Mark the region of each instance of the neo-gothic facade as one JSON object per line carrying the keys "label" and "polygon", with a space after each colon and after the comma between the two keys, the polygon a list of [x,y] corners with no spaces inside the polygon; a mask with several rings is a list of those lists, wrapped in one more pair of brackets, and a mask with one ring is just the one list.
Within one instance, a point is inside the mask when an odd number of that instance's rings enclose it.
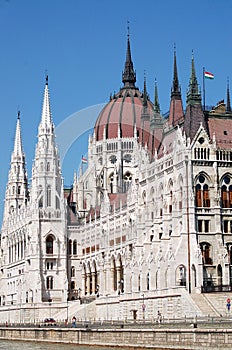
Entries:
{"label": "neo-gothic facade", "polygon": [[[228,85],[226,100],[207,110],[202,105],[193,58],[185,111],[183,105],[177,70],[176,53],[174,53],[174,69],[169,114],[165,118],[161,116],[156,83],[154,103],[149,100],[145,80],[143,93],[136,86],[136,76],[131,58],[130,41],[128,37],[126,60],[122,78],[123,87],[111,97],[97,118],[93,134],[89,139],[87,170],[75,176],[72,189],[64,189],[59,161],[59,155],[55,141],[55,130],[50,109],[48,83],[46,79],[42,113],[32,171],[32,179],[29,187],[21,136],[20,116],[18,117],[14,145],[6,190],[4,215],[1,234],[0,287],[0,320],[32,319],[38,320],[47,315],[48,305],[53,316],[63,318],[70,312],[76,313],[78,317],[123,319],[139,317],[153,318],[159,309],[166,317],[204,314],[201,298],[203,294],[210,305],[209,292],[220,293],[224,290],[228,296],[232,285],[232,115]],[[217,304],[212,303],[209,313],[218,314]]]}

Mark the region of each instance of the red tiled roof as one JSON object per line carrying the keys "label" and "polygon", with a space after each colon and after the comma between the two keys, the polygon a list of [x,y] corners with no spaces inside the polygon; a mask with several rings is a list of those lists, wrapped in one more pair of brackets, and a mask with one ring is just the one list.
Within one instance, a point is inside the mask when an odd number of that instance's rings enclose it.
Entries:
{"label": "red tiled roof", "polygon": [[218,118],[214,117],[213,118],[209,118],[208,123],[210,137],[212,140],[214,135],[215,135],[217,147],[221,148],[222,149],[231,149],[232,147],[232,119],[231,117],[227,118],[218,117]]}

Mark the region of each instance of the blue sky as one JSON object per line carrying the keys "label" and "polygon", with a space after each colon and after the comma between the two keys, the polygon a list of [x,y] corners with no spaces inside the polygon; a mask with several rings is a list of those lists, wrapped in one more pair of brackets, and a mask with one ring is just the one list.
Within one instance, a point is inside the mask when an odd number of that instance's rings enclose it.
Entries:
{"label": "blue sky", "polygon": [[[231,22],[232,0],[197,0],[193,1],[183,0],[171,1],[139,0],[84,0],[0,0],[0,41],[1,45],[0,64],[1,116],[0,143],[0,212],[1,216],[15,131],[18,108],[21,112],[21,120],[23,144],[27,162],[28,173],[30,177],[38,126],[40,120],[46,71],[48,73],[52,113],[55,125],[59,126],[68,118],[77,113],[79,117],[75,121],[76,126],[80,125],[81,134],[90,127],[91,122],[86,123],[85,113],[90,109],[93,127],[100,106],[109,100],[110,94],[122,87],[121,76],[125,60],[127,32],[127,22],[129,19],[132,56],[137,75],[137,85],[142,91],[144,74],[146,70],[148,92],[152,101],[154,93],[154,80],[157,79],[160,104],[163,113],[168,112],[173,70],[173,48],[176,44],[178,71],[184,106],[190,73],[192,49],[194,53],[198,83],[202,88],[202,70],[203,66],[215,75],[215,80],[206,82],[206,104],[215,105],[220,99],[226,99],[226,88],[227,76],[232,82],[232,43]],[[64,183],[71,186],[74,170],[79,168],[81,155],[87,152],[86,137],[81,137],[78,142],[73,143],[63,162]]]}

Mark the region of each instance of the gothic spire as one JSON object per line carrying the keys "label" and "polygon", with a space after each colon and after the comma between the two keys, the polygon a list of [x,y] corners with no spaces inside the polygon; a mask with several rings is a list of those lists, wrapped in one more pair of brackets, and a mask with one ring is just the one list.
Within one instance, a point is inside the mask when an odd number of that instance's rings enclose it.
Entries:
{"label": "gothic spire", "polygon": [[171,98],[175,96],[176,97],[181,97],[181,90],[179,84],[177,69],[176,56],[176,48],[174,45],[174,66],[173,79],[173,83],[171,93]]}
{"label": "gothic spire", "polygon": [[187,93],[187,102],[188,106],[190,104],[192,105],[201,103],[201,95],[199,92],[197,80],[195,70],[194,57],[192,52],[192,58],[191,71],[191,75],[189,83],[189,89]]}
{"label": "gothic spire", "polygon": [[156,113],[160,113],[160,107],[158,97],[158,91],[157,82],[155,78],[155,87],[154,102],[154,112]]}
{"label": "gothic spire", "polygon": [[195,136],[201,125],[202,126],[208,134],[208,127],[205,115],[204,114],[201,103],[201,94],[199,93],[196,75],[195,71],[194,60],[193,56],[192,54],[191,75],[189,85],[189,89],[187,95],[187,103],[185,116],[184,123],[184,130],[186,134],[186,136],[190,138],[191,141]]}
{"label": "gothic spire", "polygon": [[226,110],[227,112],[231,112],[230,96],[229,83],[229,77],[227,80],[227,101]]}
{"label": "gothic spire", "polygon": [[9,215],[17,215],[19,209],[25,205],[26,205],[28,194],[28,184],[26,168],[25,156],[23,150],[21,133],[20,116],[20,112],[18,112],[13,151],[12,151],[10,168],[9,172],[5,198],[4,221],[8,219]]}
{"label": "gothic spire", "polygon": [[147,108],[148,104],[147,102],[148,98],[147,94],[146,81],[146,76],[144,71],[144,84],[143,99],[143,107],[146,108]]}
{"label": "gothic spire", "polygon": [[169,113],[169,120],[168,118],[169,125],[175,126],[183,121],[183,118],[184,114],[182,100],[181,95],[181,91],[179,83],[177,69],[176,52],[176,48],[174,45],[174,65],[173,78],[173,82],[171,92],[171,99]]}
{"label": "gothic spire", "polygon": [[18,114],[16,128],[15,138],[14,145],[14,149],[12,155],[13,157],[17,157],[18,156],[22,158],[23,158],[23,152],[22,141],[21,134],[20,117],[20,111],[18,111]]}
{"label": "gothic spire", "polygon": [[51,125],[52,123],[52,119],[50,105],[49,91],[48,86],[48,74],[46,77],[46,80],[44,94],[43,106],[42,111],[41,124],[43,127],[47,127]]}
{"label": "gothic spire", "polygon": [[136,77],[135,70],[134,72],[133,64],[131,56],[130,42],[129,25],[128,27],[128,31],[127,46],[126,59],[124,71],[122,75],[122,82],[124,83],[124,87],[126,88],[129,87],[135,87]]}
{"label": "gothic spire", "polygon": [[51,210],[47,208],[60,209],[62,204],[63,206],[62,181],[59,154],[55,139],[55,128],[51,117],[50,100],[48,86],[48,77],[46,77],[46,82],[45,86],[41,120],[38,131],[38,138],[32,171],[31,194],[33,205],[37,208],[42,208],[45,210]]}

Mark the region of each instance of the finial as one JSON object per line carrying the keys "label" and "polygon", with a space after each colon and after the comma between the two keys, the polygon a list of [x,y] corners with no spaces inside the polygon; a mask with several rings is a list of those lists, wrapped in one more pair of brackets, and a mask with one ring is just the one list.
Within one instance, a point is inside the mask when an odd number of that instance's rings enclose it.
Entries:
{"label": "finial", "polygon": [[176,53],[176,43],[174,43],[174,53]]}
{"label": "finial", "polygon": [[20,119],[20,111],[19,109],[17,114],[18,114],[17,120],[18,119]]}
{"label": "finial", "polygon": [[129,41],[130,35],[130,29],[129,25],[130,23],[127,19],[127,36]]}
{"label": "finial", "polygon": [[48,85],[48,75],[46,75],[46,85]]}

